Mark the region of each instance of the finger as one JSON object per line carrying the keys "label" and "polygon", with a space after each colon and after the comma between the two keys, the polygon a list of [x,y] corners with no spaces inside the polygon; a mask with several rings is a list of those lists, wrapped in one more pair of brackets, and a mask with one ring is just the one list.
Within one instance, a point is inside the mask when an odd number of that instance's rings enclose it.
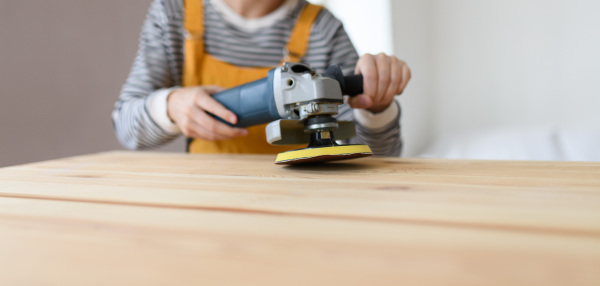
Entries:
{"label": "finger", "polygon": [[226,138],[222,137],[219,135],[209,132],[208,130],[197,123],[192,121],[188,126],[189,127],[188,131],[186,135],[188,137],[200,139],[209,141],[220,140],[226,140]]}
{"label": "finger", "polygon": [[384,99],[386,105],[393,100],[393,97],[399,94],[400,87],[403,82],[403,69],[404,63],[400,61],[393,55],[391,58],[390,76],[390,80]]}
{"label": "finger", "polygon": [[376,56],[377,73],[378,71],[377,93],[373,97],[373,104],[378,105],[383,102],[388,89],[390,83],[391,63],[390,57],[389,57],[383,53],[381,53]]}
{"label": "finger", "polygon": [[196,106],[200,109],[209,112],[214,115],[232,124],[237,124],[237,116],[231,111],[226,108],[220,103],[207,94],[203,90],[202,92],[196,96],[195,102]]}
{"label": "finger", "polygon": [[355,108],[362,109],[370,107],[373,103],[372,98],[366,95],[367,94],[362,94],[352,97],[351,96],[348,100],[348,105],[349,103],[350,107]]}
{"label": "finger", "polygon": [[215,140],[214,136],[211,137],[208,131],[198,123],[202,121],[202,114],[206,115],[206,112],[194,106],[186,115],[182,117],[178,124],[183,134],[187,137],[203,139],[208,140]]}
{"label": "finger", "polygon": [[409,67],[405,64],[404,64],[402,68],[402,72],[403,76],[402,77],[402,83],[401,83],[398,91],[396,92],[399,94],[403,92],[409,82],[412,77],[412,73]]}
{"label": "finger", "polygon": [[193,137],[194,138],[200,139],[208,141],[220,141],[232,139],[232,138],[227,137],[214,133],[210,132],[210,131],[203,127],[198,125]]}
{"label": "finger", "polygon": [[[374,56],[369,54],[364,54],[359,60],[357,64],[356,71],[357,74],[363,74],[363,94],[370,98],[374,96],[377,92],[378,80],[378,75],[376,63]],[[351,101],[357,104],[361,101],[358,99]],[[360,108],[365,108],[369,106],[365,106],[363,107],[357,107]]]}
{"label": "finger", "polygon": [[221,92],[225,90],[226,89],[220,86],[214,85],[207,85],[202,87],[209,95],[213,95],[213,94]]}
{"label": "finger", "polygon": [[194,121],[205,130],[205,136],[214,138],[214,140],[222,140],[231,139],[239,136],[243,136],[247,135],[248,131],[246,129],[233,127],[226,124],[216,119],[205,112],[199,110],[199,113],[197,117],[195,117]]}
{"label": "finger", "polygon": [[197,138],[209,141],[214,141],[229,140],[234,138],[238,136],[226,136],[221,134],[215,133],[199,125],[195,125],[197,126],[194,130],[194,134],[193,138]]}

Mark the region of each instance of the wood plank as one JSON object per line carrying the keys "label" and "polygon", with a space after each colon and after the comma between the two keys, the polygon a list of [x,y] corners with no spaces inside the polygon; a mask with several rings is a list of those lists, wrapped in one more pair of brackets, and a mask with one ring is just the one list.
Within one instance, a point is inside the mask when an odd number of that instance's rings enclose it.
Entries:
{"label": "wood plank", "polygon": [[596,237],[499,231],[491,229],[471,229],[426,225],[303,217],[267,214],[257,214],[56,201],[29,199],[0,198],[0,285],[238,285],[242,284],[261,285],[581,285],[600,285],[600,240]]}
{"label": "wood plank", "polygon": [[0,197],[23,197],[211,210],[222,210],[253,213],[257,212],[300,216],[366,220],[472,228],[493,228],[511,231],[549,232],[598,237],[600,233],[600,163],[564,162],[476,161],[375,158],[361,159],[347,163],[300,167],[283,167],[272,164],[272,156],[246,155],[196,155],[144,152],[110,152],[0,169]]}

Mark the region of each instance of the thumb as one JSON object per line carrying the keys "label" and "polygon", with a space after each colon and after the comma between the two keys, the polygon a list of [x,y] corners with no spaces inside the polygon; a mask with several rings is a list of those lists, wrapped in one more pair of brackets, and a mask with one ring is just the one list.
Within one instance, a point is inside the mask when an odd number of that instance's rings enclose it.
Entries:
{"label": "thumb", "polygon": [[362,109],[369,108],[372,104],[373,103],[371,98],[364,94],[362,94],[357,96],[351,97],[348,100],[348,104],[353,108],[358,109]]}

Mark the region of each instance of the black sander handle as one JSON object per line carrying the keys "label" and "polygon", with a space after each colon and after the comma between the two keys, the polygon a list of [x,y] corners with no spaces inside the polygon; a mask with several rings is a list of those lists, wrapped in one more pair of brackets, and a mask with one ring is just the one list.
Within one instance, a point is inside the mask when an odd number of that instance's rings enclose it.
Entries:
{"label": "black sander handle", "polygon": [[342,89],[342,91],[344,95],[355,96],[363,93],[363,75],[359,74],[357,75],[344,76],[344,83]]}
{"label": "black sander handle", "polygon": [[334,79],[339,82],[342,92],[342,94],[350,96],[355,96],[363,93],[363,76],[359,74],[355,75],[344,76],[339,66],[335,65],[331,65],[326,71],[325,76]]}

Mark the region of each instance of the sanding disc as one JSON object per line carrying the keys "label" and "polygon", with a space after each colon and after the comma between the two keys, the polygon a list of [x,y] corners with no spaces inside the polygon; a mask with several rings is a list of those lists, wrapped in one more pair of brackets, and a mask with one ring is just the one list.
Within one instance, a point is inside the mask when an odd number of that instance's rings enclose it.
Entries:
{"label": "sanding disc", "polygon": [[276,159],[275,164],[297,164],[312,163],[333,161],[350,159],[374,155],[368,145],[338,145],[340,146],[318,147],[301,149],[284,152],[278,154]]}

